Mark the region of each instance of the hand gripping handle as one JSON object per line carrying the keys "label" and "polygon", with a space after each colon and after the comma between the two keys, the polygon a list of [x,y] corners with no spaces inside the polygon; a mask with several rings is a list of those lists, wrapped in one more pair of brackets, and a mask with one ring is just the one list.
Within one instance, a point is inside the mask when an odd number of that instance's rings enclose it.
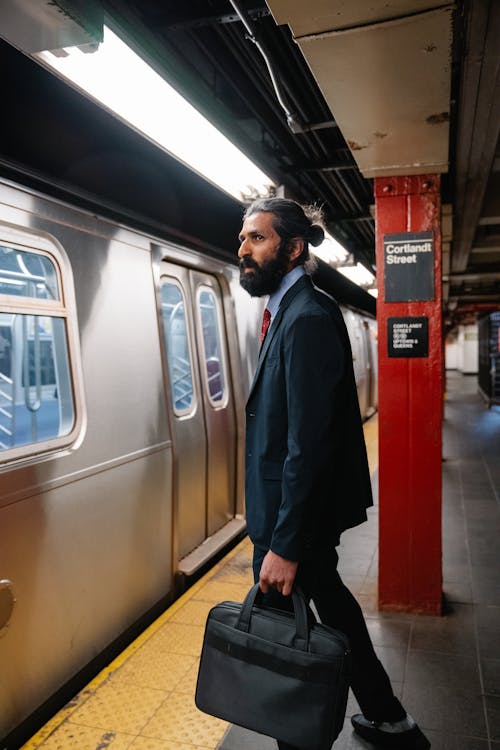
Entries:
{"label": "hand gripping handle", "polygon": [[[309,647],[309,639],[310,623],[307,612],[308,608],[304,595],[298,586],[294,585],[291,595],[292,599],[296,628],[296,638],[297,644],[302,650],[307,651]],[[264,596],[257,582],[250,590],[242,604],[240,613],[236,627],[245,632],[249,632],[253,606],[259,604]]]}

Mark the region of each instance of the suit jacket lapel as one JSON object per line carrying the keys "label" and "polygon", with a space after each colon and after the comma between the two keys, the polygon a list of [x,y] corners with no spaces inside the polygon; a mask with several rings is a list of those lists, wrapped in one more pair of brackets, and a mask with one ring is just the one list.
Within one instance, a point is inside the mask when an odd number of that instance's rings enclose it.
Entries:
{"label": "suit jacket lapel", "polygon": [[309,276],[303,274],[287,292],[282,299],[277,313],[274,320],[271,324],[259,354],[258,362],[256,370],[250,390],[249,397],[252,393],[257,382],[266,356],[271,343],[277,332],[283,317],[284,313],[298,292],[307,285],[312,285]]}

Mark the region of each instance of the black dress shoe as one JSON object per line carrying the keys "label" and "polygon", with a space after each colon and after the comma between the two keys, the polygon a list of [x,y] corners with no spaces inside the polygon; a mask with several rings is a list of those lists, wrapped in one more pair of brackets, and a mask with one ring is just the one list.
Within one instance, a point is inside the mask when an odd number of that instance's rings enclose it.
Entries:
{"label": "black dress shoe", "polygon": [[389,731],[379,728],[384,725],[368,721],[363,714],[356,714],[351,717],[351,722],[354,729],[357,734],[364,739],[374,745],[383,748],[398,748],[398,750],[427,750],[431,746],[429,741],[415,723],[411,728],[398,731]]}

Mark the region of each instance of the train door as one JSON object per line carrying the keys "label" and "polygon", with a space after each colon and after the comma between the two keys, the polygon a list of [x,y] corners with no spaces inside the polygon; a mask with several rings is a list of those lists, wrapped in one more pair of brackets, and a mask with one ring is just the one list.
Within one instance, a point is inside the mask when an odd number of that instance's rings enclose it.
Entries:
{"label": "train door", "polygon": [[349,335],[352,350],[353,366],[361,414],[364,419],[368,406],[368,391],[369,383],[367,369],[367,365],[368,361],[365,336],[363,326],[359,316],[348,310],[344,313],[344,317]]}
{"label": "train door", "polygon": [[201,400],[198,367],[196,356],[194,325],[190,295],[189,273],[187,269],[163,263],[161,271],[160,293],[163,328],[170,392],[167,397],[171,405],[172,432],[174,447],[174,491],[176,556],[181,558],[204,541],[206,529],[206,439],[203,408]]}
{"label": "train door", "polygon": [[369,319],[364,321],[368,346],[370,365],[370,398],[369,405],[374,412],[377,409],[378,395],[378,371],[377,348],[377,321]]}
{"label": "train door", "polygon": [[174,449],[174,554],[176,563],[191,553],[232,519],[235,513],[235,435],[234,412],[220,287],[216,277],[162,261],[160,276],[160,297],[166,360],[170,392],[167,396],[170,408]]}
{"label": "train door", "polygon": [[220,287],[215,277],[195,271],[190,271],[192,297],[196,311],[195,319],[196,325],[197,346],[207,441],[207,535],[211,536],[232,518],[235,512],[235,416],[230,381],[230,374]]}

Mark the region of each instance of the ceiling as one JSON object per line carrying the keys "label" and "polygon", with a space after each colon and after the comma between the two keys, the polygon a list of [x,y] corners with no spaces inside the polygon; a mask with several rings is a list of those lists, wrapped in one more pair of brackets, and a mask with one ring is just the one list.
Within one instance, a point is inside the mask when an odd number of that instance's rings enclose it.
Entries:
{"label": "ceiling", "polygon": [[[79,43],[93,43],[103,16],[146,59],[273,178],[286,196],[323,205],[329,230],[365,266],[374,269],[373,177],[441,172],[444,216],[443,296],[448,327],[480,311],[500,308],[500,59],[497,41],[500,37],[500,4],[494,0],[459,0],[455,3],[436,0],[270,0],[99,0],[56,0],[4,0],[0,13],[2,33],[7,39],[6,19],[33,13],[33,8],[56,5],[88,33]],[[8,39],[21,48],[27,43]]]}

